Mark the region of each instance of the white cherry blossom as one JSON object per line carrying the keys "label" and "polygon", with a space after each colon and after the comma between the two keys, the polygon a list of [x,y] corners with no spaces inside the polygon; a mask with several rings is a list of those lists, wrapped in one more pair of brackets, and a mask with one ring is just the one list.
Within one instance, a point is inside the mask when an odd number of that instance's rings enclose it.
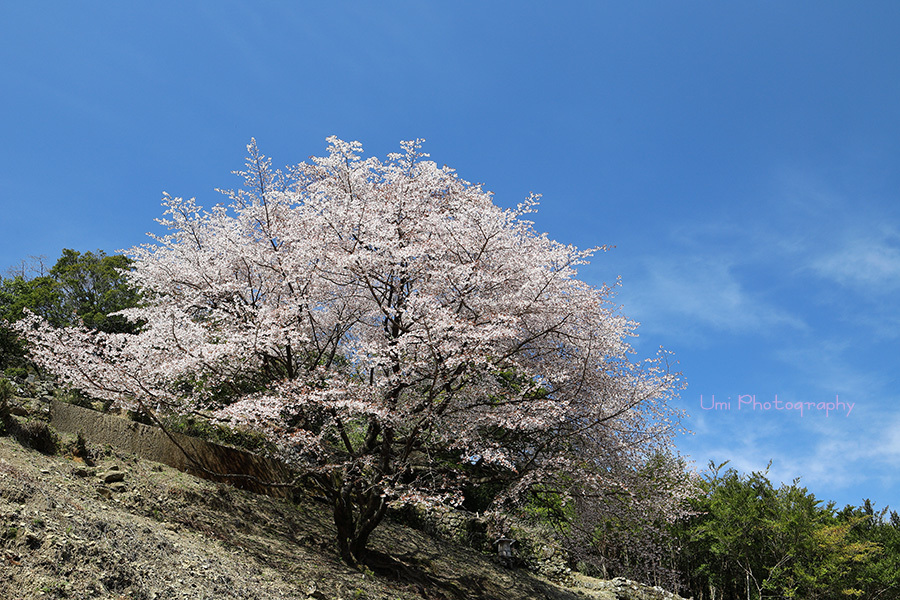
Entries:
{"label": "white cherry blossom", "polygon": [[218,418],[266,431],[292,461],[333,500],[341,554],[349,563],[360,559],[389,502],[406,498],[460,498],[460,490],[486,480],[505,484],[495,503],[513,502],[538,484],[561,490],[609,489],[656,451],[666,450],[679,415],[669,403],[680,384],[664,356],[636,361],[628,342],[637,325],[620,314],[611,287],[593,287],[577,278],[577,269],[603,248],[580,250],[537,233],[526,217],[537,209],[537,195],[509,211],[494,205],[490,193],[428,160],[416,139],[383,161],[362,157],[362,145],[330,137],[327,155],[279,172],[250,144],[243,189],[223,192],[229,201],[205,211],[193,201],[165,195],[163,224],[170,232],[126,253],[135,260],[131,280],[145,292],[146,304],[121,313],[144,324],[139,334],[98,334],[79,329],[54,330],[34,316],[21,322],[39,362],[88,394],[134,407],[213,411]]}

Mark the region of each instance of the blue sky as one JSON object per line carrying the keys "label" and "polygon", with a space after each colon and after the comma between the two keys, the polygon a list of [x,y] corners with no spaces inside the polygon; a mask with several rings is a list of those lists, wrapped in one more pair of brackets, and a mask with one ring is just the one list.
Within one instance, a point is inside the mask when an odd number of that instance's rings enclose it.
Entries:
{"label": "blue sky", "polygon": [[[251,136],[281,166],[324,153],[327,135],[362,141],[367,153],[383,156],[404,139],[424,138],[432,158],[495,192],[498,204],[512,207],[532,191],[545,196],[535,226],[560,241],[581,246],[616,245],[580,273],[595,285],[621,277],[623,313],[642,323],[636,350],[650,356],[660,344],[675,353],[689,386],[679,401],[693,435],[678,438],[677,446],[702,468],[711,459],[746,470],[763,469],[771,458],[773,480],[789,482],[796,477],[820,498],[856,504],[865,498],[900,509],[900,356],[900,36],[900,5],[895,2],[425,2],[179,2],[7,2],[0,5],[0,215],[0,271],[34,254],[53,262],[63,248],[117,250],[145,242],[164,191],[211,205],[222,199],[214,189],[234,187]],[[826,412],[813,407],[836,399],[852,408]],[[782,407],[802,402],[804,414]]]}

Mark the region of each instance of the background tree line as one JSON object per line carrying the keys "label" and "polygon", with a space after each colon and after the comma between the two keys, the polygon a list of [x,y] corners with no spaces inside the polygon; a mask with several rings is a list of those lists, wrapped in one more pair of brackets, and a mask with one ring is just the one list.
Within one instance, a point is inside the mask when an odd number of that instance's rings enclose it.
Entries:
{"label": "background tree line", "polygon": [[774,598],[833,599],[851,597],[889,599],[900,598],[900,516],[887,508],[877,511],[867,498],[860,507],[847,506],[839,511],[833,502],[819,500],[796,480],[790,485],[775,487],[767,477],[767,471],[743,474],[733,469],[722,471],[723,465],[711,465],[701,486],[703,491],[690,501],[693,515],[676,523],[672,530],[679,546],[675,564],[687,588],[695,598],[744,598],[753,599]]}
{"label": "background tree line", "polygon": [[587,564],[602,565],[606,576],[619,575],[676,589],[684,596],[702,600],[742,599],[753,600],[794,598],[824,599],[864,598],[886,600],[900,599],[900,515],[886,507],[878,511],[868,498],[860,505],[838,509],[833,502],[823,502],[796,481],[776,487],[768,478],[768,471],[747,473],[711,463],[685,507],[685,515],[667,523],[634,514],[630,519],[602,524],[594,530],[593,553]]}

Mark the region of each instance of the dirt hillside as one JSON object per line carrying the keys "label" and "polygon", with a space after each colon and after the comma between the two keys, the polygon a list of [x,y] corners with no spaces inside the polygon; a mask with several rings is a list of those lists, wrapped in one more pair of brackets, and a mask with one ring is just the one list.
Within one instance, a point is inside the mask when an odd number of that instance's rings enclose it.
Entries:
{"label": "dirt hillside", "polygon": [[0,599],[11,600],[44,598],[189,599],[341,599],[346,600],[467,599],[482,600],[607,598],[675,598],[659,589],[639,588],[623,580],[608,582],[579,577],[571,588],[543,580],[522,569],[504,568],[490,556],[436,539],[411,528],[388,522],[374,535],[373,549],[387,557],[389,566],[376,572],[351,570],[340,561],[332,545],[333,529],[327,505],[311,500],[295,504],[198,479],[162,465],[117,453],[110,448],[91,447],[87,462],[73,455],[74,440],[63,437],[56,455],[42,454],[7,436],[0,438]]}

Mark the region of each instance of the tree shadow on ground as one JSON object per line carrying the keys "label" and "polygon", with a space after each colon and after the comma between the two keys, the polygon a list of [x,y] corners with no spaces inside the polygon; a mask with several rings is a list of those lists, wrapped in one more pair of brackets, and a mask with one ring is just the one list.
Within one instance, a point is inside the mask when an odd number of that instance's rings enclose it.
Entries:
{"label": "tree shadow on ground", "polygon": [[580,596],[551,585],[534,577],[523,569],[507,569],[486,558],[473,559],[469,550],[469,560],[461,563],[453,556],[459,550],[447,547],[440,555],[429,556],[427,552],[415,551],[391,555],[374,550],[367,552],[366,565],[377,576],[389,579],[428,600],[506,600],[510,598],[543,598],[555,600],[574,600]]}

